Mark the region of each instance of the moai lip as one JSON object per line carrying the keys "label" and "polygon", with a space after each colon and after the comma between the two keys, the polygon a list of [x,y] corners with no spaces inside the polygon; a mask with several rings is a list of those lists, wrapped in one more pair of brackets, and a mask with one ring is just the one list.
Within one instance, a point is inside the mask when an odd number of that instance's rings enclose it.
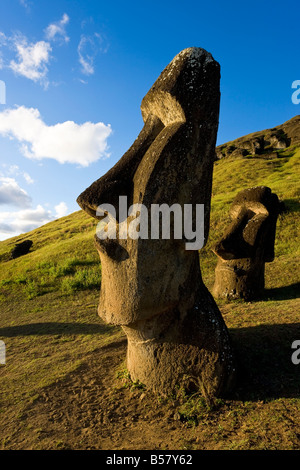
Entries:
{"label": "moai lip", "polygon": [[[235,364],[228,331],[216,303],[202,281],[198,250],[186,250],[185,239],[161,239],[123,238],[100,240],[96,235],[95,239],[102,266],[102,279],[98,312],[101,318],[106,322],[122,326],[128,338],[127,367],[133,380],[138,380],[158,393],[169,394],[177,387],[202,391],[206,397],[223,396],[233,387],[235,373]],[[98,205],[110,204],[116,208],[116,222],[120,228],[128,220],[123,220],[118,210],[119,196],[127,196],[129,204],[143,204],[149,211],[152,204],[180,204],[204,205],[204,238],[208,240],[212,178],[219,113],[220,93],[220,67],[211,54],[200,48],[189,48],[180,52],[163,71],[142,101],[141,108],[144,126],[135,142],[111,170],[95,182],[78,197],[78,203],[90,215],[97,218]]]}
{"label": "moai lip", "polygon": [[280,205],[277,195],[273,193],[270,188],[262,186],[246,189],[238,193],[233,202],[230,211],[232,222],[226,231],[223,237],[216,245],[212,251],[219,257],[215,271],[215,281],[212,293],[217,298],[253,300],[262,296],[264,291],[264,281],[265,263],[273,261],[276,226],[277,219],[280,211]]}

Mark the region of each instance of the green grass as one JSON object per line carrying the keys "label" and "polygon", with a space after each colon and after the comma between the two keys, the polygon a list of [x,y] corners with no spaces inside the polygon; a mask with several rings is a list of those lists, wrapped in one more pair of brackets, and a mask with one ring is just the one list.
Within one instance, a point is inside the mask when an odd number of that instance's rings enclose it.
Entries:
{"label": "green grass", "polygon": [[32,299],[50,292],[60,292],[65,295],[69,295],[79,290],[96,289],[101,285],[101,266],[98,259],[92,259],[90,256],[85,259],[81,259],[74,257],[73,258],[62,260],[57,262],[49,261],[39,262],[36,266],[26,270],[27,276],[21,276],[17,273],[8,278],[0,280],[0,285],[3,289],[2,294],[14,288],[23,291],[25,295],[28,299]]}
{"label": "green grass", "polygon": [[[13,238],[0,243],[0,260],[2,259],[4,269],[0,270],[0,283],[2,298],[10,291],[20,289],[29,300],[50,292],[59,292],[65,295],[70,295],[76,291],[99,288],[101,281],[101,268],[98,255],[93,244],[93,235],[95,223],[84,212],[80,211],[68,216],[50,223],[23,236]],[[28,254],[15,260],[10,260],[10,252],[15,243],[27,238],[33,241],[32,249]]]}

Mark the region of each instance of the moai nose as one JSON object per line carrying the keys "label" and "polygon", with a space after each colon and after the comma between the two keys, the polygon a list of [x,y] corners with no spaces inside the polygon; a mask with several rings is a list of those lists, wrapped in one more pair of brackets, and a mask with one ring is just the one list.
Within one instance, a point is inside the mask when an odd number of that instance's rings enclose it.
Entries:
{"label": "moai nose", "polygon": [[116,210],[116,217],[119,222],[119,214],[118,210],[119,204],[119,196],[127,196],[129,205],[132,203],[133,191],[133,177],[139,164],[147,151],[157,136],[164,127],[161,121],[156,116],[150,115],[147,119],[143,128],[136,140],[129,149],[117,163],[114,167],[109,170],[106,174],[97,180],[89,187],[77,198],[77,202],[82,209],[94,218],[98,219],[97,212],[97,208],[102,204],[112,204]]}

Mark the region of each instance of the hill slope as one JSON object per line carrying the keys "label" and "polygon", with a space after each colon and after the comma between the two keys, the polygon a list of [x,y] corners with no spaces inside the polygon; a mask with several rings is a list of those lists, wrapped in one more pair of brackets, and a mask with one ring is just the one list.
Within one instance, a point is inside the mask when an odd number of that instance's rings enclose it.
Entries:
{"label": "hill slope", "polygon": [[[95,222],[81,211],[50,223],[24,235],[0,242],[0,338],[6,345],[6,366],[0,366],[1,385],[0,400],[0,448],[9,449],[88,449],[180,449],[299,449],[300,403],[300,368],[291,362],[292,342],[300,338],[299,287],[299,194],[300,116],[295,117],[286,123],[271,130],[254,133],[218,147],[214,171],[210,234],[208,243],[199,255],[205,283],[210,289],[213,283],[216,259],[211,250],[212,245],[222,234],[229,221],[228,211],[235,194],[242,189],[258,185],[269,185],[284,203],[286,209],[278,219],[274,262],[266,265],[266,297],[257,303],[218,302],[234,343],[239,361],[239,381],[235,394],[227,400],[219,401],[209,409],[200,396],[188,397],[181,395],[162,401],[153,396],[139,384],[132,384],[128,378],[124,363],[127,343],[121,329],[104,324],[97,315],[101,268],[93,242]],[[30,253],[14,260],[8,259],[15,243],[26,239],[34,241]]]}
{"label": "hill slope", "polygon": [[273,128],[253,133],[239,138],[235,140],[219,146],[216,149],[216,157],[219,159],[229,156],[242,156],[259,155],[263,158],[272,158],[280,155],[280,150],[290,147],[295,147],[300,145],[300,136],[299,132],[300,126],[300,115],[294,117],[282,124]]}

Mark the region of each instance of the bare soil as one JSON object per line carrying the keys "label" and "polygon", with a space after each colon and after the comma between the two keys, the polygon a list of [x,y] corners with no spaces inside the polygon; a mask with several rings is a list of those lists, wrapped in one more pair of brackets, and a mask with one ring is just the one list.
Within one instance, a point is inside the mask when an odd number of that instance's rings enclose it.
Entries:
{"label": "bare soil", "polygon": [[91,449],[100,450],[148,450],[243,449],[260,448],[260,442],[264,442],[262,448],[275,449],[300,449],[300,416],[298,406],[293,400],[261,401],[224,400],[215,404],[214,409],[202,408],[202,414],[198,412],[197,420],[184,411],[183,402],[179,399],[154,397],[151,392],[134,386],[121,374],[125,367],[126,343],[125,338],[92,352],[81,365],[62,379],[42,390],[40,395],[33,400],[18,417],[13,412],[10,419],[6,420],[3,437],[7,436],[5,448],[19,450],[34,449],[53,450],[66,449],[87,450]]}

